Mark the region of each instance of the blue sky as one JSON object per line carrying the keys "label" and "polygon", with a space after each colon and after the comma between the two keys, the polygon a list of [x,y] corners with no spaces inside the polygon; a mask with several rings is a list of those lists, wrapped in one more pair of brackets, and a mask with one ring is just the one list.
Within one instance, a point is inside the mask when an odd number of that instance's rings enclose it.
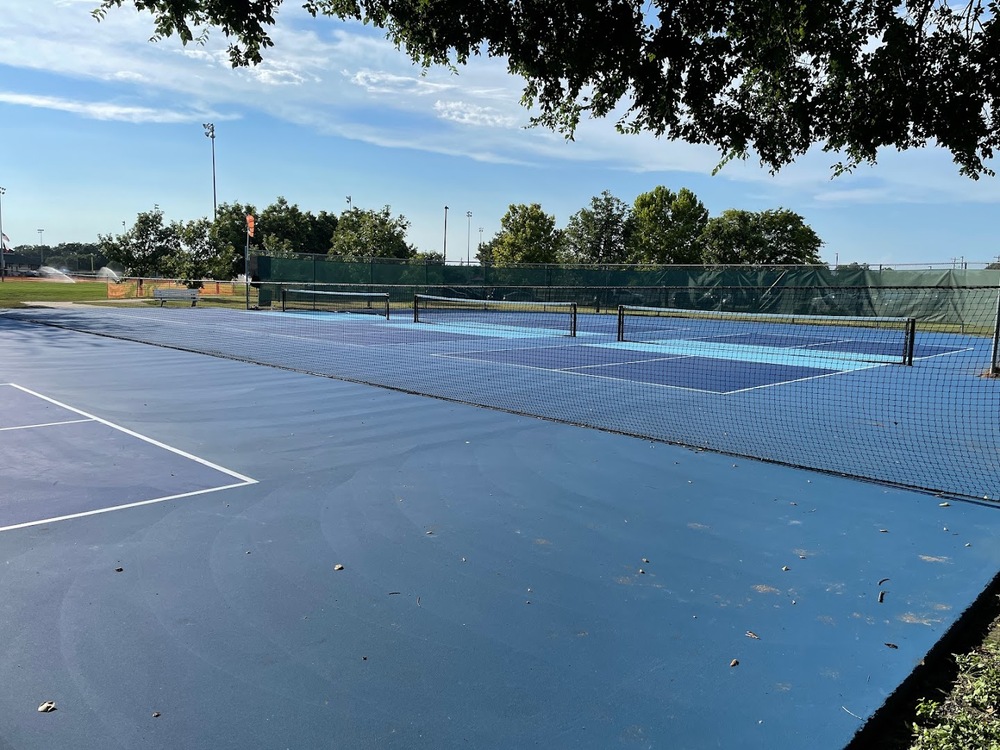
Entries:
{"label": "blue sky", "polygon": [[355,207],[378,209],[387,204],[411,221],[409,240],[421,250],[442,250],[445,205],[449,206],[447,244],[450,262],[474,253],[481,226],[485,240],[494,235],[509,203],[538,203],[564,227],[569,217],[605,189],[628,203],[657,185],[692,189],[714,215],[730,207],[754,210],[783,207],[799,212],[824,240],[823,260],[880,264],[988,262],[1000,256],[995,217],[1000,190],[997,180],[960,178],[947,153],[933,147],[902,153],[886,152],[877,166],[831,180],[830,166],[838,159],[817,149],[774,177],[754,163],[729,164],[718,176],[710,175],[720,156],[712,148],[615,133],[612,120],[584,121],[572,143],[546,130],[524,128],[530,115],[518,104],[523,83],[508,74],[503,60],[476,59],[455,74],[442,68],[423,72],[373,30],[328,19],[312,19],[292,3],[281,8],[266,63],[248,71],[230,68],[222,35],[215,33],[206,46],[183,46],[174,38],[150,44],[151,18],[125,6],[98,24],[90,15],[98,0],[6,0],[0,15],[0,178],[3,228],[14,244],[46,243],[88,241],[132,223],[137,213],[159,205],[168,219],[192,219],[212,212],[211,144],[201,123],[215,123],[218,199],[267,206],[279,195],[307,210],[343,212],[349,194]]}

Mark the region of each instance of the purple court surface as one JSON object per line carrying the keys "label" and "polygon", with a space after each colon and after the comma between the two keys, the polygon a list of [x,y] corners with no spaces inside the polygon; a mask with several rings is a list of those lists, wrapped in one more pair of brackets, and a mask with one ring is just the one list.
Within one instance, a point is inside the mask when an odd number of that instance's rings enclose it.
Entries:
{"label": "purple court surface", "polygon": [[844,748],[1000,571],[1000,508],[795,469],[326,378],[26,323],[0,314],[0,748],[6,750],[145,748]]}

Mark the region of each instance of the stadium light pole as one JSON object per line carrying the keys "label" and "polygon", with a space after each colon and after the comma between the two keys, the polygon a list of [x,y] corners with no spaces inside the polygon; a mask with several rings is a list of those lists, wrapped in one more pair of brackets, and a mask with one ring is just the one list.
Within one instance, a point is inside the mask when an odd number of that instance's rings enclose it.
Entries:
{"label": "stadium light pole", "polygon": [[210,138],[211,142],[212,162],[213,198],[213,220],[217,220],[217,202],[216,179],[215,136],[215,127],[213,123],[205,123],[203,125],[206,137]]}
{"label": "stadium light pole", "polygon": [[443,250],[442,258],[444,266],[446,263],[447,241],[447,226],[448,212],[449,208],[446,204],[444,207],[444,227]]}
{"label": "stadium light pole", "polygon": [[471,265],[471,219],[473,215],[472,210],[465,212],[468,220],[467,239],[467,265]]}
{"label": "stadium light pole", "polygon": [[6,244],[4,238],[2,220],[2,197],[5,192],[5,188],[0,186],[0,282],[5,281],[6,269],[5,259],[4,255],[6,251]]}
{"label": "stadium light pole", "polygon": [[352,195],[348,195],[347,194],[346,199],[350,212],[353,208],[352,199]]}
{"label": "stadium light pole", "polygon": [[44,264],[43,236],[44,229],[39,229],[37,230],[39,237],[39,246],[40,262],[40,266]]}
{"label": "stadium light pole", "polygon": [[479,232],[479,243],[477,249],[477,259],[481,255],[483,240],[483,236],[484,228],[480,226],[478,230]]}

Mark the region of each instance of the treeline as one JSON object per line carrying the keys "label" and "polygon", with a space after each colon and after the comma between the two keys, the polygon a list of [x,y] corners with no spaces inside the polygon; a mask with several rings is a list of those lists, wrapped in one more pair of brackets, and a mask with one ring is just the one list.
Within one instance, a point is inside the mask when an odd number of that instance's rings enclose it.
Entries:
{"label": "treeline", "polygon": [[[511,204],[501,220],[499,232],[478,247],[476,262],[498,266],[531,263],[636,264],[818,264],[822,241],[798,214],[783,208],[758,212],[730,209],[713,218],[696,195],[684,187],[676,192],[661,186],[638,196],[631,206],[606,191],[570,217],[565,227],[557,227],[555,217],[545,212],[539,204]],[[53,249],[23,246],[16,249],[32,262],[44,254],[44,263],[75,272],[95,269],[108,265],[131,276],[160,276],[191,279],[231,279],[242,273],[248,240],[250,254],[281,256],[303,253],[322,254],[346,259],[391,258],[416,262],[442,262],[441,252],[420,252],[406,238],[411,223],[402,215],[393,215],[389,206],[374,210],[352,207],[338,215],[324,210],[315,215],[281,198],[259,211],[252,204],[220,203],[215,218],[167,222],[160,207],[138,214],[134,223],[118,234],[99,235],[96,246],[70,242]],[[254,235],[247,238],[247,215],[254,216]]]}
{"label": "treeline", "polygon": [[759,212],[731,209],[711,218],[707,209],[691,190],[683,188],[676,192],[660,186],[649,192],[640,194],[630,206],[606,191],[592,199],[590,205],[571,216],[565,228],[559,229],[553,216],[545,213],[539,204],[511,205],[501,221],[501,230],[479,250],[479,262],[500,265],[525,263],[652,264],[812,264],[820,262],[819,251],[823,242],[798,214],[783,208]]}
{"label": "treeline", "polygon": [[53,246],[45,245],[20,245],[12,247],[6,261],[11,265],[48,266],[73,273],[88,274],[95,273],[108,264],[108,260],[97,243],[89,243],[69,242]]}
{"label": "treeline", "polygon": [[[107,258],[131,276],[160,276],[189,279],[231,279],[243,273],[247,244],[251,255],[289,256],[298,253],[318,253],[342,256],[346,258],[388,257],[406,259],[440,259],[440,254],[421,254],[405,239],[410,223],[403,215],[393,216],[388,205],[379,210],[352,208],[338,215],[322,211],[314,215],[280,197],[276,201],[259,212],[253,204],[225,203],[218,205],[216,218],[166,222],[160,208],[138,214],[135,223],[120,234],[99,235],[99,245]],[[254,236],[247,235],[247,216],[254,216]]]}

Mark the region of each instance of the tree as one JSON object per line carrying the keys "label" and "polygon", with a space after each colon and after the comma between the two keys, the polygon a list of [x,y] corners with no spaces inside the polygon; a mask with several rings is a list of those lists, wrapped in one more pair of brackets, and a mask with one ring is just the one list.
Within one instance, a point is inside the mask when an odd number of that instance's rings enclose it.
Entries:
{"label": "tree", "polygon": [[351,259],[375,257],[407,259],[412,257],[416,251],[406,240],[406,233],[411,223],[402,215],[393,218],[388,205],[378,211],[352,208],[341,215],[332,236],[329,254]]}
{"label": "tree", "polygon": [[730,209],[708,221],[702,236],[705,249],[705,262],[720,264],[815,264],[820,262],[818,252],[823,243],[813,229],[806,225],[800,215],[785,209],[770,210],[757,213],[743,210]]}
{"label": "tree", "polygon": [[99,245],[94,243],[69,242],[60,244],[48,250],[53,254],[45,258],[48,264],[67,269],[74,272],[85,273],[95,272],[106,264],[107,260],[101,253]]}
{"label": "tree", "polygon": [[[215,278],[232,279],[244,273],[244,256],[247,251],[247,216],[252,215],[257,218],[258,212],[252,204],[242,204],[236,202],[219,204],[210,232],[210,239],[216,252],[215,271]],[[255,229],[255,235],[249,238],[249,255],[263,254],[262,235]]]}
{"label": "tree", "polygon": [[[177,239],[177,248],[174,253],[164,258],[162,268],[167,275],[190,282],[205,279],[229,279],[233,277],[233,259],[229,254],[219,251],[213,232],[214,225],[210,219],[203,217],[198,219],[186,222],[178,221],[172,222],[170,227]],[[239,272],[243,270],[241,265]]]}
{"label": "tree", "polygon": [[[752,151],[773,171],[791,162],[815,143],[846,154],[838,172],[866,162],[875,163],[880,148],[906,149],[935,143],[949,150],[964,175],[994,174],[986,164],[1000,141],[1000,67],[994,63],[1000,46],[1000,25],[995,0],[973,0],[954,6],[946,0],[697,0],[609,0],[597,3],[570,3],[553,0],[497,0],[421,2],[410,0],[306,0],[304,7],[313,14],[366,22],[386,31],[389,38],[422,65],[463,63],[480,54],[506,58],[509,70],[525,79],[523,103],[540,111],[533,121],[571,135],[583,116],[602,117],[623,110],[617,126],[627,132],[647,131],[675,139],[718,146],[725,160],[746,157]],[[205,0],[103,0],[93,15],[102,20],[110,9],[128,5],[152,13],[156,39],[176,35],[185,43],[200,41],[214,27],[230,39],[229,54],[234,67],[259,63],[272,42],[268,34],[282,0],[242,3]]]}
{"label": "tree", "polygon": [[700,264],[703,258],[702,234],[708,220],[708,211],[702,202],[688,188],[682,188],[676,193],[662,186],[658,186],[651,191],[637,196],[632,209],[632,230],[630,236],[630,261],[637,263],[657,263]]}
{"label": "tree", "polygon": [[306,217],[309,223],[309,229],[308,246],[311,252],[326,253],[331,246],[333,236],[339,220],[336,214],[321,211],[316,215],[307,212]]}
{"label": "tree", "polygon": [[308,253],[325,254],[329,249],[332,237],[338,221],[337,217],[324,211],[315,217],[311,212],[303,211],[295,204],[289,204],[284,197],[279,196],[274,203],[263,209],[257,219],[257,225],[261,234],[261,243],[268,255],[282,256],[298,253]]}
{"label": "tree", "polygon": [[567,258],[573,262],[614,264],[626,262],[628,236],[630,232],[630,213],[627,205],[608,191],[603,191],[600,196],[593,197],[589,208],[582,209],[571,217],[564,232],[564,248]]}
{"label": "tree", "polygon": [[309,246],[310,234],[310,224],[306,216],[297,205],[289,204],[284,197],[279,196],[274,203],[262,209],[255,219],[255,233],[260,232],[262,245],[267,255],[284,256],[296,253],[321,252],[325,251],[325,246],[314,250]]}
{"label": "tree", "polygon": [[529,205],[521,204],[511,204],[501,220],[501,228],[490,244],[493,265],[504,266],[525,263],[558,263],[561,244],[561,232],[556,229],[554,217],[544,212],[538,203]]}
{"label": "tree", "polygon": [[173,226],[163,225],[163,213],[158,207],[150,211],[139,213],[132,227],[120,235],[98,235],[101,250],[110,262],[119,263],[124,269],[126,275],[140,277],[150,277],[163,274],[168,259],[179,251],[179,241]]}
{"label": "tree", "polygon": [[494,259],[495,249],[497,242],[498,235],[495,236],[484,243],[481,243],[478,247],[476,257],[478,263],[483,266],[494,265]]}

